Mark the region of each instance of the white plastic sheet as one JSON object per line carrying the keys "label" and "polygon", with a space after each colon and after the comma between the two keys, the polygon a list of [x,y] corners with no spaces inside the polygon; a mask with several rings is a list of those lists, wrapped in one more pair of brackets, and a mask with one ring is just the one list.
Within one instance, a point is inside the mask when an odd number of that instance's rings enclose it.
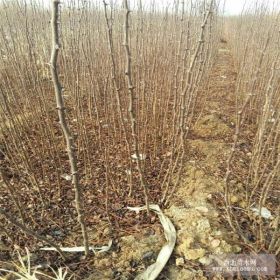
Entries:
{"label": "white plastic sheet", "polygon": [[[112,245],[112,240],[110,240],[107,245],[99,247],[90,246],[89,249],[89,250],[94,252],[95,253],[100,253],[109,251]],[[85,247],[83,246],[79,246],[81,247],[60,247],[61,251],[66,252],[83,252],[85,251]],[[58,251],[53,247],[44,247],[39,250],[48,251]]]}
{"label": "white plastic sheet", "polygon": [[[170,257],[172,253],[175,246],[176,240],[176,231],[174,226],[170,220],[170,219],[165,216],[158,205],[150,205],[150,210],[154,211],[158,216],[163,227],[165,236],[167,242],[162,248],[159,254],[155,263],[151,265],[142,273],[138,275],[135,279],[136,280],[152,280],[156,279],[164,268]],[[147,209],[145,205],[144,207],[128,207],[128,209],[137,212]]]}

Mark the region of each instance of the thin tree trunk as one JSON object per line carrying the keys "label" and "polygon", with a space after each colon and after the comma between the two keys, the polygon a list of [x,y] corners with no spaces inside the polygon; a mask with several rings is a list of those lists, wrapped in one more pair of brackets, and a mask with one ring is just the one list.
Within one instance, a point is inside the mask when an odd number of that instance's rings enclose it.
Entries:
{"label": "thin tree trunk", "polygon": [[129,111],[131,123],[131,129],[133,141],[134,150],[136,158],[136,162],[139,175],[140,179],[141,187],[143,188],[148,215],[149,213],[149,200],[148,189],[146,185],[145,179],[142,168],[140,160],[139,149],[139,145],[137,129],[136,112],[135,103],[136,103],[134,90],[135,88],[132,83],[131,66],[131,55],[130,51],[128,34],[129,26],[129,15],[130,11],[129,9],[127,0],[124,0],[124,6],[126,11],[125,15],[124,30],[124,43],[123,43],[125,51],[126,59],[126,66],[125,73],[128,87],[129,97],[130,102],[129,103]]}
{"label": "thin tree trunk", "polygon": [[60,47],[58,28],[59,12],[59,0],[53,0],[52,19],[51,23],[52,31],[52,49],[51,60],[50,62],[52,78],[54,86],[57,106],[60,124],[63,131],[67,147],[67,150],[70,163],[72,179],[72,183],[75,190],[75,200],[76,208],[78,216],[78,221],[81,227],[84,243],[85,251],[85,255],[88,255],[89,252],[88,237],[87,231],[84,219],[84,212],[82,204],[82,197],[79,182],[79,177],[77,165],[77,159],[75,154],[75,150],[73,138],[70,131],[66,120],[66,116],[64,102],[62,92],[62,87],[60,83],[58,74],[57,63],[58,55]]}

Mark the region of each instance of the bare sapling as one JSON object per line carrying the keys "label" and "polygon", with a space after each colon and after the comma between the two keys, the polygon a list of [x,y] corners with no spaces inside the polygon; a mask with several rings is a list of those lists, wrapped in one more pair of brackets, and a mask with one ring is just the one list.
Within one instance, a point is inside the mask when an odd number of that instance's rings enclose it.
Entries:
{"label": "bare sapling", "polygon": [[74,141],[67,123],[66,116],[64,101],[62,91],[62,86],[59,79],[58,70],[58,65],[57,61],[60,48],[59,33],[59,8],[60,0],[53,0],[52,11],[52,18],[51,22],[52,34],[52,51],[50,64],[51,68],[51,72],[55,93],[56,101],[58,112],[59,120],[64,136],[66,143],[68,156],[71,170],[72,182],[75,192],[75,201],[76,209],[78,216],[78,222],[80,223],[83,239],[85,250],[85,255],[89,254],[88,236],[84,218],[84,213],[81,189],[79,181],[79,175],[77,165],[77,158],[75,154],[75,147]]}
{"label": "bare sapling", "polygon": [[[105,0],[103,0],[104,8],[104,13],[107,27],[108,39],[108,43],[111,65],[111,75],[114,87],[116,94],[117,107],[119,115],[121,126],[123,130],[125,140],[129,159],[129,169],[127,173],[128,173],[129,188],[129,196],[131,196],[132,192],[132,187],[133,183],[132,172],[131,145],[129,141],[128,136],[127,128],[125,124],[124,117],[122,109],[122,105],[120,95],[120,89],[121,91],[120,83],[117,79],[116,68],[116,63],[114,55],[113,35],[112,18],[110,19],[109,20],[107,8],[108,5]],[[112,11],[112,6],[111,9]]]}
{"label": "bare sapling", "polygon": [[186,137],[190,128],[186,124],[186,119],[189,113],[189,110],[187,102],[187,98],[189,98],[188,103],[190,103],[190,99],[193,98],[191,94],[194,86],[192,82],[192,78],[194,73],[195,64],[199,57],[199,54],[204,43],[205,34],[205,30],[210,16],[212,12],[214,0],[211,0],[209,4],[209,8],[204,17],[202,22],[196,47],[194,52],[191,58],[189,66],[187,70],[186,79],[185,85],[180,95],[181,97],[179,107],[180,107],[178,132],[180,139],[180,143],[178,144],[182,152],[178,154],[176,162],[179,163],[179,170],[177,176],[176,181],[169,194],[170,184],[168,184],[164,192],[163,196],[162,201],[166,205],[174,193],[179,183],[182,172],[183,171],[184,161],[186,154]]}
{"label": "bare sapling", "polygon": [[130,11],[127,0],[124,0],[125,15],[124,24],[124,40],[123,44],[125,51],[126,61],[126,65],[125,74],[128,88],[129,100],[129,107],[128,109],[130,117],[132,138],[133,140],[133,145],[137,167],[140,179],[141,186],[143,189],[148,215],[149,213],[149,199],[148,190],[145,179],[143,170],[142,169],[140,156],[139,149],[138,134],[138,130],[136,116],[136,98],[134,88],[132,81],[131,64],[131,53],[129,43],[129,17]]}

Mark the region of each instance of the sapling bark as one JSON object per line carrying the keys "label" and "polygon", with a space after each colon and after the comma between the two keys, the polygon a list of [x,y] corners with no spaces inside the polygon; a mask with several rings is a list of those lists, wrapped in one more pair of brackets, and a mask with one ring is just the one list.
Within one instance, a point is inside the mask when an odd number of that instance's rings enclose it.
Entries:
{"label": "sapling bark", "polygon": [[131,11],[128,6],[128,1],[124,0],[125,15],[124,28],[124,41],[123,43],[125,51],[126,61],[126,65],[125,74],[128,88],[129,100],[129,110],[131,125],[131,129],[133,141],[134,151],[136,158],[136,162],[139,175],[140,179],[141,186],[143,189],[148,215],[150,211],[149,208],[149,203],[148,190],[145,179],[143,171],[141,166],[139,148],[137,128],[136,111],[135,105],[136,101],[135,98],[136,98],[134,90],[135,89],[132,83],[131,62],[131,53],[129,43],[129,15]]}
{"label": "sapling bark", "polygon": [[[116,67],[116,63],[114,55],[113,35],[112,22],[112,18],[109,20],[107,8],[108,5],[105,0],[103,0],[104,8],[104,13],[107,27],[108,39],[108,43],[111,65],[111,75],[116,95],[118,113],[119,115],[121,126],[123,130],[124,134],[124,138],[126,143],[127,150],[129,158],[129,168],[128,172],[129,186],[129,196],[131,196],[132,192],[133,179],[132,174],[132,168],[131,149],[132,151],[131,145],[129,141],[128,134],[125,122],[124,121],[124,117],[122,109],[122,105],[120,95],[120,89],[121,91],[120,83],[117,79]],[[113,8],[114,7],[111,7],[111,12]]]}
{"label": "sapling bark", "polygon": [[74,141],[67,123],[66,116],[64,101],[62,91],[62,86],[59,79],[57,61],[60,48],[59,33],[59,8],[60,0],[53,0],[52,7],[52,18],[51,22],[52,32],[52,51],[50,64],[53,83],[55,91],[56,102],[57,106],[59,119],[66,143],[67,147],[67,151],[71,169],[72,182],[75,192],[75,203],[78,216],[78,222],[80,223],[83,239],[85,250],[85,255],[89,255],[89,249],[87,229],[85,224],[84,217],[84,210],[82,204],[82,198],[81,189],[79,181],[79,175],[77,165],[77,159],[75,154],[75,150]]}

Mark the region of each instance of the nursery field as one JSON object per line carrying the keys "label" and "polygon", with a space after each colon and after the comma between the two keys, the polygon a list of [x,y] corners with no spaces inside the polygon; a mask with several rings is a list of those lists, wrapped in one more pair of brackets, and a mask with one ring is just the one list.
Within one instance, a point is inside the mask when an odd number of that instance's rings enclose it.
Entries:
{"label": "nursery field", "polygon": [[[224,14],[225,2],[216,0],[170,1],[169,5],[156,1],[81,1],[1,0],[0,5],[0,279],[141,279],[145,280],[160,279],[275,279],[279,278],[280,232],[280,20],[277,2],[272,6],[266,1],[256,1],[245,6],[240,15],[228,16]],[[237,273],[213,270],[217,266],[225,268],[221,261],[234,256],[251,256],[258,258],[262,255],[268,268],[266,272]]]}

